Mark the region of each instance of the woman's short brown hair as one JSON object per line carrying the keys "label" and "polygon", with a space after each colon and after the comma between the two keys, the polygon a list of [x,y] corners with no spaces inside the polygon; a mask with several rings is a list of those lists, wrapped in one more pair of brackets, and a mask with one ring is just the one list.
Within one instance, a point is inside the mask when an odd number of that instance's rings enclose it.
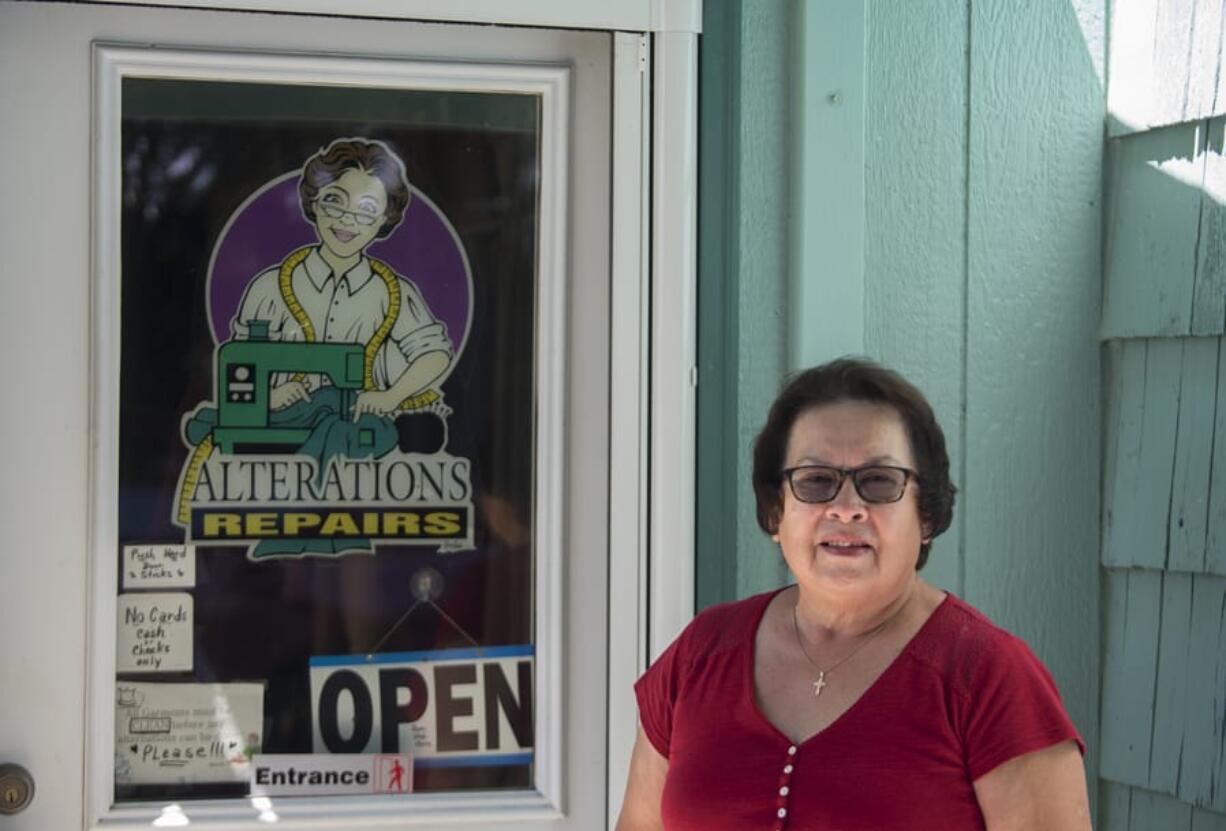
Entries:
{"label": "woman's short brown hair", "polygon": [[379,239],[387,237],[400,223],[409,200],[409,186],[404,166],[400,158],[382,142],[358,138],[337,139],[310,158],[304,166],[298,188],[303,215],[314,225],[316,221],[315,201],[320,190],[335,181],[348,169],[359,169],[379,179],[388,195],[384,221],[375,236]]}
{"label": "woman's short brown hair", "polygon": [[898,413],[905,427],[918,473],[918,509],[927,540],[921,545],[917,568],[922,568],[927,561],[931,540],[946,530],[951,522],[956,490],[950,479],[945,437],[928,402],[919,390],[897,373],[865,359],[844,357],[799,373],[790,379],[772,404],[767,420],[754,444],[752,481],[755,493],[758,525],[768,534],[776,534],[782,513],[782,470],[793,425],[802,414],[817,406],[849,400],[889,406]]}

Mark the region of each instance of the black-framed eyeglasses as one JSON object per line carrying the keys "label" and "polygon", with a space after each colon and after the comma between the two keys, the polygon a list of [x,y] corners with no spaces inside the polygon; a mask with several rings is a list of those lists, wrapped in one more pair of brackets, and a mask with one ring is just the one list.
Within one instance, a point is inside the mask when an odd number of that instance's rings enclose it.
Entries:
{"label": "black-framed eyeglasses", "polygon": [[877,504],[897,502],[903,495],[909,478],[920,479],[917,472],[905,467],[882,465],[871,465],[850,469],[819,465],[802,465],[783,470],[782,474],[788,482],[793,494],[798,501],[809,503],[824,503],[833,500],[839,492],[845,479],[850,477],[858,494],[866,503]]}
{"label": "black-framed eyeglasses", "polygon": [[339,219],[346,215],[351,216],[356,223],[360,225],[367,226],[373,225],[380,217],[376,214],[372,214],[362,211],[357,211],[347,210],[335,204],[316,199],[317,208],[330,218]]}

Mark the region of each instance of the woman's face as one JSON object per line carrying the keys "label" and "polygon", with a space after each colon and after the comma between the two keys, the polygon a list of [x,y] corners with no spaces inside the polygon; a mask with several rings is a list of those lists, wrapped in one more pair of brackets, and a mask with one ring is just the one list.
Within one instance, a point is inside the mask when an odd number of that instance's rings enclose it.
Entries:
{"label": "woman's face", "polygon": [[[876,504],[864,502],[848,476],[833,500],[825,503],[805,503],[796,499],[786,479],[782,485],[782,513],[775,539],[781,546],[786,562],[803,591],[851,606],[862,603],[866,609],[891,602],[907,590],[915,573],[921,542],[925,535],[917,507],[917,484],[909,477],[902,498],[892,503]],[[894,408],[860,401],[846,400],[814,407],[802,413],[793,424],[786,451],[784,469],[809,464],[851,469],[876,464],[916,469],[902,419]]]}
{"label": "woman's face", "polygon": [[377,177],[362,170],[352,168],[344,171],[338,179],[320,189],[315,206],[317,233],[322,244],[339,257],[346,258],[362,252],[380,230],[386,214],[387,196],[384,186]]}

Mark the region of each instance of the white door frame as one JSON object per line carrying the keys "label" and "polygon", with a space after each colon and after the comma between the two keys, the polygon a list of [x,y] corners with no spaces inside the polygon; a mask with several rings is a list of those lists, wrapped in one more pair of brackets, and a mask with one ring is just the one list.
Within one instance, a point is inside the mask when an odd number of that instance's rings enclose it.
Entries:
{"label": "white door frame", "polygon": [[612,3],[595,0],[537,0],[509,3],[504,0],[345,0],[341,6],[334,0],[188,0],[86,0],[86,2],[138,5],[335,15],[446,22],[533,26],[545,28],[571,28],[650,33],[676,32],[697,35],[701,30],[702,0],[622,0]]}

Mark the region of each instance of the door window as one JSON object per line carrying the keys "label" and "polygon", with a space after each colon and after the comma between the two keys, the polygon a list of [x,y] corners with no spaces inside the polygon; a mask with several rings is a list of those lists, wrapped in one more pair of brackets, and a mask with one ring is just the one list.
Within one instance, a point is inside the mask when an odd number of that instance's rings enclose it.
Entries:
{"label": "door window", "polygon": [[557,562],[539,555],[537,476],[542,419],[541,345],[557,322],[542,318],[542,229],[554,221],[542,199],[548,91],[506,68],[454,87],[427,72],[419,85],[236,80],[131,72],[118,76],[118,228],[120,269],[114,786],[115,803],[233,797],[369,794],[532,788],[536,763],[536,579]]}

